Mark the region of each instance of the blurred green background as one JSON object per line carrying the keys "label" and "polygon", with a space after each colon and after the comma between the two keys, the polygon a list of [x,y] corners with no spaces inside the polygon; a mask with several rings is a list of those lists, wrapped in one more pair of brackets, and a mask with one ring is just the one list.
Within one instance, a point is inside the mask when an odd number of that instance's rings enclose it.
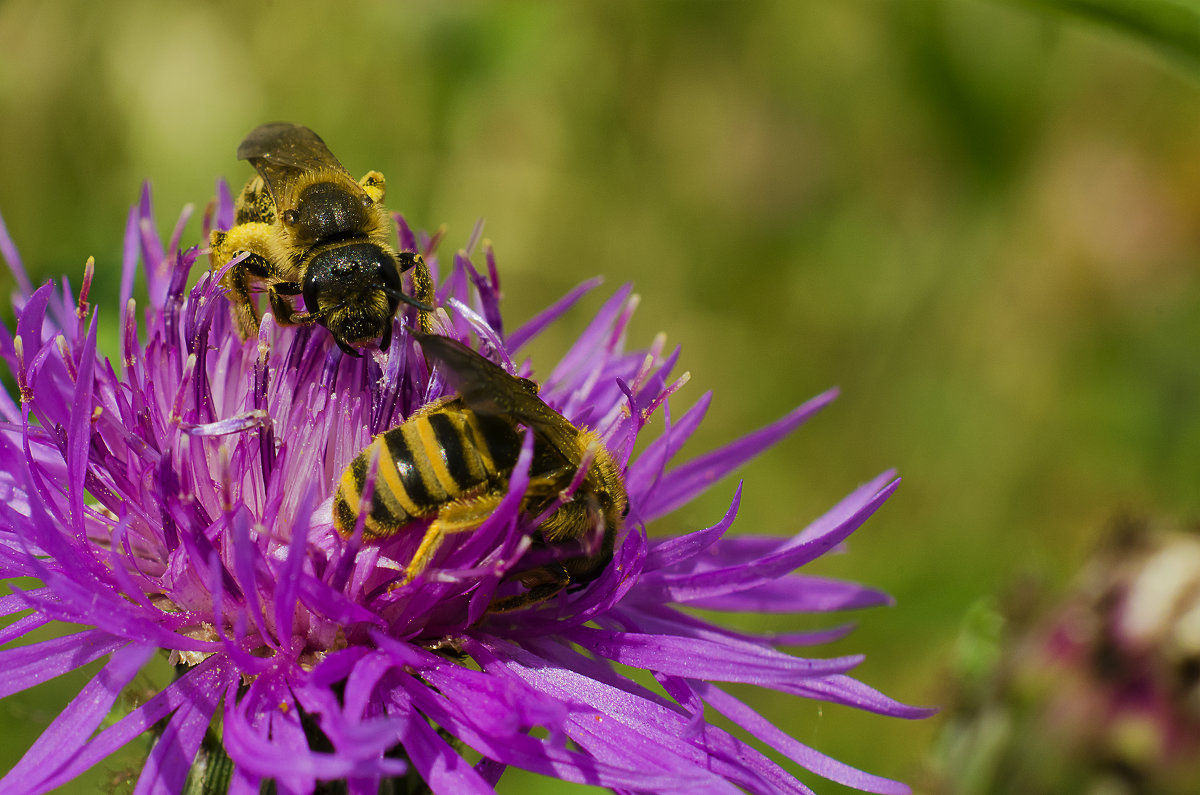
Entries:
{"label": "blurred green background", "polygon": [[[1200,98],[1188,64],[1106,28],[1018,3],[915,0],[613,2],[193,3],[8,0],[0,6],[0,213],[37,279],[68,272],[76,282],[88,254],[96,256],[101,320],[114,342],[121,241],[127,208],[148,178],[164,235],[186,202],[198,208],[184,240],[197,242],[200,215],[220,176],[239,187],[250,171],[233,153],[244,134],[263,120],[297,120],[316,129],[355,175],[376,167],[389,177],[388,205],[427,230],[448,224],[447,252],[465,243],[478,217],[497,249],[509,320],[515,325],[588,276],[604,274],[606,292],[630,280],[644,299],[629,340],[638,346],[665,330],[694,379],[674,402],[677,411],[711,388],[717,397],[691,452],[701,452],[768,422],[810,396],[838,384],[843,396],[794,437],[741,470],[747,484],[736,532],[793,534],[860,482],[891,466],[905,477],[901,490],[848,544],[812,570],[861,581],[893,593],[898,606],[858,614],[859,629],[827,653],[867,652],[859,678],[908,703],[944,703],[954,640],[970,607],[1029,573],[1054,586],[1067,582],[1117,510],[1146,510],[1187,519],[1196,516],[1200,409]],[[746,696],[800,740],[851,764],[919,786],[939,717],[914,724],[790,699]],[[76,678],[0,702],[0,762],[7,768],[80,684]],[[731,480],[652,529],[667,533],[711,525],[725,509],[735,484]],[[542,374],[602,300],[593,296],[533,349]],[[501,787],[523,792],[529,781],[513,770]],[[100,770],[77,790],[89,792],[114,775]],[[845,791],[805,774],[820,793]]]}

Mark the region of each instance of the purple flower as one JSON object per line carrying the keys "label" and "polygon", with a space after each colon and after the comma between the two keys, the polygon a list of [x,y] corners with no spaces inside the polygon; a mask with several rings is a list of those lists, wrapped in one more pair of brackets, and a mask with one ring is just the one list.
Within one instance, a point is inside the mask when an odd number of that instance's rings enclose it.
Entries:
{"label": "purple flower", "polygon": [[[0,632],[5,643],[53,621],[87,627],[64,636],[0,651],[0,696],[15,693],[96,660],[108,661],[0,783],[4,791],[47,791],[65,783],[146,731],[158,733],[138,783],[138,792],[174,792],[183,786],[215,717],[233,770],[229,792],[258,792],[261,780],[274,779],[280,792],[312,792],[319,780],[344,780],[352,793],[375,793],[383,779],[415,774],[437,793],[490,792],[507,765],[619,791],[809,792],[756,746],[761,744],[826,778],[870,792],[907,793],[904,785],[857,771],[796,742],[715,683],[738,682],[904,718],[929,712],[897,703],[846,675],[862,657],[804,658],[776,650],[841,637],[847,628],[767,636],[744,635],[710,623],[691,611],[823,612],[887,603],[886,594],[857,585],[792,572],[842,542],[898,485],[891,472],[866,483],[794,538],[728,536],[741,491],[717,524],[684,536],[650,539],[647,524],[691,499],[744,461],[780,439],[835,397],[824,393],[759,432],[681,465],[671,460],[704,416],[709,394],[676,417],[666,401],[687,378],[672,376],[679,350],[624,348],[625,328],[636,302],[628,287],[617,290],[555,368],[536,370],[543,398],[575,424],[596,429],[624,473],[631,509],[610,566],[587,586],[508,614],[487,611],[507,572],[530,557],[531,518],[517,511],[528,480],[529,442],[500,507],[478,530],[449,537],[430,568],[410,584],[396,588],[419,533],[403,533],[376,545],[333,531],[329,506],[338,476],[373,437],[452,389],[426,365],[400,316],[388,355],[347,358],[323,328],[282,328],[265,318],[258,340],[239,341],[216,275],[196,265],[197,249],[178,253],[184,217],[165,248],[155,232],[148,190],[128,218],[122,274],[121,360],[115,364],[97,355],[97,312],[89,305],[90,265],[77,297],[67,280],[33,289],[1,224],[0,249],[18,281],[16,332],[0,328],[0,354],[18,383],[19,403],[0,391],[0,575],[36,578],[42,585],[0,597],[3,615],[23,614]],[[534,370],[514,355],[598,283],[589,281],[515,331],[503,328],[494,254],[486,248],[484,273],[460,250],[438,280],[439,328],[523,376]],[[104,724],[120,692],[159,649],[169,653],[178,677],[142,705]],[[398,217],[401,248],[423,252],[437,277],[437,238],[416,237]],[[756,738],[754,745],[707,721],[705,705]],[[635,457],[633,444],[655,414],[665,429]],[[659,690],[631,680],[615,664],[651,671]],[[149,295],[145,310],[130,298],[140,268]],[[229,227],[233,209],[223,188],[216,222]]]}

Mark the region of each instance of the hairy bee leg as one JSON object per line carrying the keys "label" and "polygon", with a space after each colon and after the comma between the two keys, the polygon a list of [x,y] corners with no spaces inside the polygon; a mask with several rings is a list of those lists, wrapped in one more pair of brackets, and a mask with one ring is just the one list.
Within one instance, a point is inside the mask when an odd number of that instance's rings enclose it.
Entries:
{"label": "hairy bee leg", "polygon": [[602,524],[602,519],[596,509],[588,500],[575,499],[565,503],[543,522],[539,528],[547,542],[553,544],[564,540],[582,538]]}
{"label": "hairy bee leg", "polygon": [[276,206],[270,192],[261,176],[253,176],[246,184],[235,202],[235,224],[239,225],[255,222],[274,225],[276,221]]}
{"label": "hairy bee leg", "polygon": [[561,563],[553,563],[519,576],[520,581],[529,588],[525,593],[495,600],[490,604],[487,613],[506,613],[548,600],[568,586],[571,580],[569,573]]}
{"label": "hairy bee leg", "polygon": [[[432,277],[423,257],[416,255],[412,274],[413,290],[413,297],[430,306],[435,306],[436,299]],[[433,333],[433,313],[418,309],[418,327],[421,332],[427,334]]]}
{"label": "hairy bee leg", "polygon": [[274,317],[277,323],[281,325],[296,325],[296,318],[299,314],[285,296],[277,290],[275,286],[271,286],[268,290],[268,297]]}
{"label": "hairy bee leg", "polygon": [[281,325],[307,325],[316,321],[316,316],[310,313],[298,311],[286,296],[299,295],[302,291],[302,286],[294,282],[279,282],[271,285],[268,291],[268,298],[276,321]]}
{"label": "hairy bee leg", "polygon": [[434,555],[441,545],[447,535],[474,530],[480,526],[497,508],[505,495],[501,494],[485,494],[445,504],[440,508],[436,517],[429,526],[420,544],[406,570],[401,585],[407,584],[428,567]]}
{"label": "hairy bee leg", "polygon": [[384,175],[377,171],[372,170],[362,177],[359,184],[375,203],[382,203],[386,190],[386,181]]}
{"label": "hairy bee leg", "polygon": [[235,322],[240,336],[245,339],[257,334],[261,318],[250,294],[250,281],[259,271],[270,268],[269,244],[273,229],[270,225],[259,222],[248,222],[236,226],[227,232],[215,230],[210,235],[211,254],[210,260],[215,270],[221,269],[240,252],[250,252],[246,258],[229,269],[222,278],[222,285],[229,289]]}

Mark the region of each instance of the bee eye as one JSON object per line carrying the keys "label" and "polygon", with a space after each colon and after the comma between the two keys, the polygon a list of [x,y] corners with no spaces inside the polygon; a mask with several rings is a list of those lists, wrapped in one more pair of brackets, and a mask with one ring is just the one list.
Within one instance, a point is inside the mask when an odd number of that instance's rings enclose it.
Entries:
{"label": "bee eye", "polygon": [[372,205],[373,201],[369,195],[364,194],[361,198],[361,201],[364,207],[368,207]]}
{"label": "bee eye", "polygon": [[285,224],[292,226],[296,224],[299,219],[299,215],[297,211],[293,209],[288,209],[282,215],[282,219]]}

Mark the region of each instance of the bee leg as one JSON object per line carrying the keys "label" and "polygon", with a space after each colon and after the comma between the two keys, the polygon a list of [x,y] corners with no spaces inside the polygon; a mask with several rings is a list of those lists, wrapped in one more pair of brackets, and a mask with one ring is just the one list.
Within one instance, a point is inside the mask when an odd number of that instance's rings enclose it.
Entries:
{"label": "bee leg", "polygon": [[[414,297],[421,302],[430,306],[435,306],[436,299],[432,277],[423,257],[416,255],[412,277]],[[433,333],[433,313],[425,310],[418,310],[418,325],[421,332],[427,334]]]}
{"label": "bee leg", "polygon": [[251,222],[260,222],[269,226],[275,224],[276,218],[276,206],[266,185],[261,176],[254,176],[246,184],[235,202],[235,222],[239,225]]}
{"label": "bee leg", "polygon": [[386,190],[386,181],[384,175],[377,171],[372,170],[362,177],[359,184],[373,201],[377,204],[382,202],[384,198]]}
{"label": "bee leg", "polygon": [[567,540],[584,538],[603,521],[594,506],[577,494],[576,498],[564,503],[540,525],[539,529],[548,543],[554,543]]}
{"label": "bee leg", "polygon": [[571,580],[569,573],[561,563],[555,562],[523,574],[519,576],[520,581],[529,588],[525,593],[494,600],[488,607],[488,613],[506,613],[548,600],[569,585]]}
{"label": "bee leg", "polygon": [[271,226],[257,221],[236,225],[227,232],[215,230],[210,235],[211,254],[210,260],[215,271],[221,269],[240,252],[249,252],[247,257],[227,270],[221,282],[229,291],[236,326],[241,339],[256,336],[261,318],[250,292],[250,280],[268,278],[271,272],[269,244],[273,230]]}
{"label": "bee leg", "polygon": [[427,529],[423,538],[405,572],[401,585],[407,584],[428,567],[434,555],[447,535],[474,530],[490,517],[503,498],[503,493],[480,495],[447,503],[440,508],[437,515]]}
{"label": "bee leg", "polygon": [[399,298],[403,301],[418,308],[418,329],[425,334],[431,334],[433,330],[433,314],[436,298],[433,282],[429,269],[421,255],[406,251],[398,255],[399,272],[405,273],[411,270],[413,290],[411,295],[402,293]]}
{"label": "bee leg", "polygon": [[268,291],[268,296],[276,321],[282,325],[304,325],[315,322],[316,318],[309,313],[299,312],[285,296],[299,295],[302,289],[300,285],[294,282],[280,282],[272,285]]}

